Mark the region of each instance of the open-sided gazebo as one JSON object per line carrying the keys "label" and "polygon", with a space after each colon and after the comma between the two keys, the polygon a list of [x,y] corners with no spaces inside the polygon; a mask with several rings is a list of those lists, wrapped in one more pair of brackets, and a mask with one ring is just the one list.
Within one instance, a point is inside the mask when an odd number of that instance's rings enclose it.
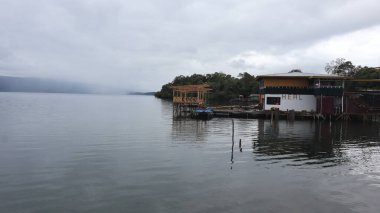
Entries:
{"label": "open-sided gazebo", "polygon": [[211,90],[209,85],[205,84],[202,84],[198,85],[187,85],[173,86],[171,87],[173,91],[173,112],[179,114],[185,110],[191,108],[204,106],[206,103],[207,97],[207,93]]}

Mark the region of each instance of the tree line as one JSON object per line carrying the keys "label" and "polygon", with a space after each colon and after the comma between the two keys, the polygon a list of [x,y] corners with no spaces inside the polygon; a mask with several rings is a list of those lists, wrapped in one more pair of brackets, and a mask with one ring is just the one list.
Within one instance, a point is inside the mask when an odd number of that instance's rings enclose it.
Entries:
{"label": "tree line", "polygon": [[356,79],[380,79],[380,67],[369,67],[365,66],[363,67],[360,65],[357,66],[353,65],[351,61],[347,61],[343,58],[338,58],[326,64],[325,69],[327,73],[336,75],[341,76],[352,77]]}
{"label": "tree line", "polygon": [[[247,97],[251,94],[258,92],[259,83],[254,76],[246,72],[240,74],[236,77],[220,72],[214,72],[216,73],[201,75],[203,74],[195,74],[188,76],[182,75],[175,77],[173,81],[162,86],[161,90],[155,93],[156,97],[164,99],[172,99],[172,93],[171,86],[180,85],[207,84],[211,86],[212,91],[209,95],[209,100],[212,102],[224,103],[241,95]],[[351,61],[347,61],[341,57],[326,64],[325,69],[326,73],[342,76],[351,77],[355,79],[380,79],[380,68],[375,68],[364,66],[365,67],[353,65]],[[346,85],[351,89],[380,89],[379,83],[350,83]],[[299,69],[294,69],[289,72],[303,72]]]}
{"label": "tree line", "polygon": [[[336,75],[341,76],[350,77],[354,79],[380,79],[380,67],[371,67],[358,65],[354,65],[351,61],[348,61],[343,58],[338,58],[326,64],[325,69],[327,73]],[[373,89],[380,90],[380,83],[376,82],[361,82],[363,83],[358,82],[352,83],[354,82],[348,82],[346,86],[347,90],[358,90]]]}
{"label": "tree line", "polygon": [[251,75],[247,72],[241,73],[236,77],[226,74],[222,72],[214,72],[216,73],[203,75],[201,74],[194,74],[190,76],[184,76],[182,75],[175,77],[173,81],[162,86],[161,90],[155,93],[156,97],[164,99],[172,99],[172,91],[170,87],[176,85],[186,85],[203,84],[207,84],[211,87],[212,91],[209,95],[208,99],[212,102],[227,102],[232,99],[239,97],[240,94],[246,97],[253,93],[257,93],[258,89],[258,83],[255,78],[255,76]]}

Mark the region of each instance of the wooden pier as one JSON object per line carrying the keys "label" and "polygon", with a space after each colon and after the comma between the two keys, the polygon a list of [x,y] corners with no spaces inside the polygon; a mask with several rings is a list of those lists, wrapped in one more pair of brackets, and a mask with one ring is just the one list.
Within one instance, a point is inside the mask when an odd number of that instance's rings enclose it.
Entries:
{"label": "wooden pier", "polygon": [[369,121],[380,122],[380,113],[344,113],[325,115],[319,113],[313,112],[309,112],[303,111],[299,112],[292,110],[287,111],[271,110],[247,110],[235,108],[227,109],[216,108],[214,111],[214,117],[219,117],[242,118],[258,119],[285,120],[293,121],[296,120],[328,120],[332,121],[343,120],[352,120]]}
{"label": "wooden pier", "polygon": [[[275,107],[270,110],[258,109],[253,106],[224,106],[212,107],[214,117],[248,118],[264,118],[274,120],[284,119],[292,121],[300,119],[304,120],[308,119],[313,120],[352,120],[373,121],[380,122],[380,91],[361,91],[359,92],[343,92],[341,105],[334,105],[334,102],[321,99],[320,103],[317,103],[317,108],[315,112],[313,110],[307,111],[296,111],[292,110],[282,111]],[[205,109],[207,100],[208,94],[211,89],[209,85],[205,84],[198,85],[188,85],[172,86],[173,94],[173,115],[176,117],[188,117],[196,109]]]}
{"label": "wooden pier", "polygon": [[214,109],[214,116],[217,117],[222,117],[241,118],[265,118],[265,111],[259,110],[260,111],[254,110],[237,110],[219,109]]}

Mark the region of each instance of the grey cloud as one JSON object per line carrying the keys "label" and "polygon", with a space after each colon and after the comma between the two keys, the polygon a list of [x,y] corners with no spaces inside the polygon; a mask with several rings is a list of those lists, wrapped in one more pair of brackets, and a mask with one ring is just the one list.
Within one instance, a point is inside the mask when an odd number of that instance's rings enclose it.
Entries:
{"label": "grey cloud", "polygon": [[[258,72],[261,66],[254,66],[241,59],[231,62],[231,58],[253,51],[263,54],[283,55],[296,50],[308,48],[317,42],[362,29],[366,29],[380,24],[380,17],[377,10],[380,6],[380,2],[374,0],[354,1],[356,0],[310,1],[294,0],[288,1],[272,0],[250,1],[217,0],[199,1],[144,0],[138,1],[108,0],[37,0],[33,1],[21,0],[1,0],[0,19],[0,75],[18,75],[72,79],[85,82],[118,85],[127,88],[135,88],[143,90],[158,90],[162,84],[172,80],[176,75],[222,71],[234,74],[244,71]],[[313,63],[303,66],[312,69],[321,69]],[[12,59],[1,59],[3,54],[11,55]],[[286,66],[298,66],[293,61]]]}

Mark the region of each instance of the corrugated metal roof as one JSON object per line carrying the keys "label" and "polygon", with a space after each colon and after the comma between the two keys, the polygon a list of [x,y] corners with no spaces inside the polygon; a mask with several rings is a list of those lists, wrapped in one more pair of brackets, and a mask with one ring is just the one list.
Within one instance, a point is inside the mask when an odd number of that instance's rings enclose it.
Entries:
{"label": "corrugated metal roof", "polygon": [[325,74],[315,73],[310,73],[296,72],[292,72],[290,73],[278,73],[274,74],[262,75],[257,76],[258,79],[263,78],[317,78],[342,79],[347,79],[347,77],[340,76],[334,75]]}

